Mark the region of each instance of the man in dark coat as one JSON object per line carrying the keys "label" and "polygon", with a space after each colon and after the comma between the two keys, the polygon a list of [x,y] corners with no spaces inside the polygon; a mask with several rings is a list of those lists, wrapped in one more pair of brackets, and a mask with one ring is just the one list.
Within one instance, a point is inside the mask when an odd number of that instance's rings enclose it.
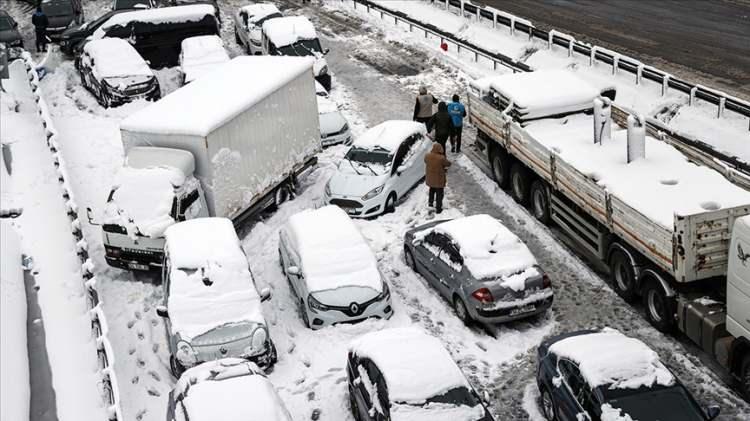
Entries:
{"label": "man in dark coat", "polygon": [[422,86],[419,90],[419,95],[417,96],[413,116],[413,121],[421,122],[425,124],[429,121],[433,114],[433,104],[436,104],[438,101],[432,94],[428,92],[426,87]]}
{"label": "man in dark coat", "polygon": [[437,215],[442,212],[442,205],[444,194],[444,189],[446,185],[446,176],[447,168],[451,166],[451,162],[446,158],[444,148],[440,143],[434,143],[431,152],[425,155],[424,161],[426,165],[425,172],[425,182],[429,188],[428,206],[432,207],[434,202]]}
{"label": "man in dark coat", "polygon": [[46,46],[46,31],[49,24],[49,21],[46,15],[43,11],[41,5],[37,6],[36,10],[32,17],[32,22],[35,28],[36,42],[36,49],[37,53],[44,51]]}
{"label": "man in dark coat", "polygon": [[435,130],[435,141],[441,144],[444,150],[445,149],[446,143],[453,131],[453,121],[449,113],[445,102],[440,102],[438,105],[438,112],[434,114],[427,124],[427,130],[430,131]]}

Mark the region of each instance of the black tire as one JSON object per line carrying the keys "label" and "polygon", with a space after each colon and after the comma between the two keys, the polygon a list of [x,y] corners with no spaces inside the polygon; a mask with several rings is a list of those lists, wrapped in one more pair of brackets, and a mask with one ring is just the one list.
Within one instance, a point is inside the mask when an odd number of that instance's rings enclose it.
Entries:
{"label": "black tire", "polygon": [[395,192],[391,192],[386,200],[384,209],[384,213],[393,213],[395,210],[397,199],[396,193]]}
{"label": "black tire", "polygon": [[626,254],[620,250],[615,250],[610,257],[609,262],[610,275],[612,279],[612,286],[616,293],[624,300],[629,303],[634,301],[636,297],[636,285],[635,270]]}
{"label": "black tire", "polygon": [[516,162],[511,168],[510,173],[510,179],[511,195],[517,203],[525,206],[529,203],[531,178],[529,171],[520,163]]}
{"label": "black tire", "polygon": [[274,194],[274,202],[272,206],[273,209],[277,209],[280,205],[293,198],[293,193],[290,184],[285,182],[285,183],[279,186]]}
{"label": "black tire", "polygon": [[505,151],[497,149],[489,155],[491,156],[490,163],[493,178],[500,188],[507,189],[510,183],[510,159]]}
{"label": "black tire", "polygon": [[174,356],[170,356],[170,368],[173,375],[176,379],[179,379],[182,374],[183,372],[184,374],[185,369],[182,365]]}
{"label": "black tire", "polygon": [[550,208],[550,192],[545,182],[537,180],[531,184],[529,198],[530,196],[530,206],[532,213],[536,219],[546,225],[550,223],[551,219]]}
{"label": "black tire", "polygon": [[453,307],[455,312],[457,316],[465,325],[470,326],[473,321],[470,316],[467,309],[465,304],[461,298],[456,295],[453,300]]}
{"label": "black tire", "polygon": [[406,265],[416,272],[416,262],[414,258],[413,254],[410,249],[406,246],[404,246],[404,258]]}
{"label": "black tire", "polygon": [[549,421],[558,421],[557,410],[556,405],[553,399],[551,394],[546,387],[540,387],[540,404],[542,415]]}
{"label": "black tire", "polygon": [[236,41],[238,45],[242,46],[242,43],[240,38],[236,29],[235,29],[234,33],[235,37],[235,41]]}
{"label": "black tire", "polygon": [[653,280],[649,280],[646,284],[643,293],[643,303],[646,313],[647,320],[658,330],[665,333],[672,331],[675,325],[675,312],[676,304],[674,298],[667,296],[665,291],[659,283]]}
{"label": "black tire", "polygon": [[750,352],[747,356],[746,354],[740,364],[739,383],[739,387],[741,392],[746,400],[750,400]]}

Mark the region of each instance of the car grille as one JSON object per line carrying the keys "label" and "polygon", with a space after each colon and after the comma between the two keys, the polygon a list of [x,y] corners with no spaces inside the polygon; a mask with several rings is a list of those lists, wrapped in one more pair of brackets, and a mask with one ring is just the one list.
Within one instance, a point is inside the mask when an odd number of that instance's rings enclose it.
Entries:
{"label": "car grille", "polygon": [[335,198],[330,200],[330,204],[331,204],[344,208],[353,208],[357,209],[362,207],[363,206],[360,202],[353,200],[343,199],[339,199]]}
{"label": "car grille", "polygon": [[129,95],[136,95],[144,93],[149,91],[151,88],[152,81],[142,83],[138,84],[127,87],[123,92],[124,94]]}
{"label": "car grille", "polygon": [[120,253],[119,258],[126,261],[137,260],[137,261],[154,263],[161,264],[163,257],[163,253],[155,251],[133,249],[127,248],[123,248]]}

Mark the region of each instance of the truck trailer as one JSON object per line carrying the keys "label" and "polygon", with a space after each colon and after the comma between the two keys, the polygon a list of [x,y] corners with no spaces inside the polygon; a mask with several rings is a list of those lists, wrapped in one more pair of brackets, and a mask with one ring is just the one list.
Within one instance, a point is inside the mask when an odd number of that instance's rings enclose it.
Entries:
{"label": "truck trailer", "polygon": [[635,114],[627,118],[627,130],[612,123],[610,110],[616,91],[596,89],[567,69],[495,76],[471,81],[468,101],[470,122],[477,128],[476,147],[489,164],[494,180],[543,223],[556,225],[586,250],[609,266],[613,289],[626,301],[643,300],[649,322],[662,332],[679,328],[711,354],[738,379],[745,397],[750,399],[750,316],[750,289],[747,269],[740,275],[728,278],[728,273],[748,265],[747,258],[740,259],[735,243],[747,253],[748,230],[744,228],[750,220],[750,192],[738,187],[714,170],[694,164],[672,146],[646,135],[644,118]]}

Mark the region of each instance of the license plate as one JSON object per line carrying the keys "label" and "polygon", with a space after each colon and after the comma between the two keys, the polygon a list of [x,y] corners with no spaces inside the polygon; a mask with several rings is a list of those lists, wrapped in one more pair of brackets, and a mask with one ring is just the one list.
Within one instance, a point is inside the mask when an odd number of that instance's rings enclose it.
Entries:
{"label": "license plate", "polygon": [[147,271],[149,270],[149,266],[147,265],[135,263],[128,263],[128,268],[132,270],[136,270]]}
{"label": "license plate", "polygon": [[535,310],[535,306],[533,305],[528,305],[526,306],[514,309],[510,312],[510,315],[513,316],[517,315],[531,312]]}

